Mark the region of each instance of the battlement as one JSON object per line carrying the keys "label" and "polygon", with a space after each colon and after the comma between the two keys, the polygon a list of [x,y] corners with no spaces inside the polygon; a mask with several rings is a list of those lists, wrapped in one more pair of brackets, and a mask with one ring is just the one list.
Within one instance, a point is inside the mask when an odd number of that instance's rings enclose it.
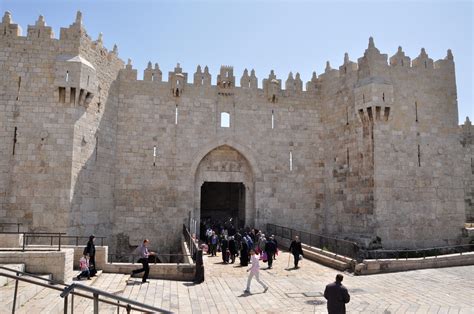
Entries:
{"label": "battlement", "polygon": [[[411,71],[419,75],[430,75],[434,71],[454,71],[453,53],[449,49],[444,59],[435,61],[428,56],[423,47],[420,53],[413,61],[407,56],[399,46],[397,52],[389,59],[387,54],[382,54],[375,46],[372,36],[364,55],[355,62],[351,61],[347,53],[344,54],[343,63],[336,69],[332,68],[328,60],[324,72],[318,76],[314,71],[311,78],[304,85],[307,88],[303,89],[303,83],[299,73],[290,72],[282,87],[282,79],[278,79],[273,69],[267,78],[262,80],[260,89],[254,68],[250,74],[246,68],[240,78],[240,86],[236,86],[233,67],[228,65],[221,66],[214,86],[211,82],[212,77],[207,66],[203,72],[200,64],[193,75],[194,82],[183,82],[192,86],[215,87],[219,89],[219,93],[225,93],[222,89],[240,88],[263,91],[270,101],[277,102],[279,95],[296,96],[316,93],[324,83],[346,79],[354,74],[360,85],[369,78],[389,77],[389,71]],[[137,80],[136,70],[129,64],[122,72],[129,72],[121,75],[121,79],[132,80]],[[151,81],[153,76],[150,61],[148,67],[144,70],[143,81]],[[161,70],[156,74],[159,79],[156,81],[161,82]],[[179,72],[174,71],[181,74],[182,70],[179,66]]]}
{"label": "battlement", "polygon": [[40,15],[34,25],[28,25],[26,36],[22,36],[22,29],[19,25],[14,23],[10,12],[6,11],[0,24],[0,38],[4,41],[10,41],[14,40],[22,42],[29,41],[33,41],[33,44],[38,44],[57,45],[58,50],[70,50],[70,53],[76,52],[77,55],[83,49],[94,50],[106,60],[118,59],[118,49],[115,44],[111,51],[107,50],[103,45],[102,33],[99,34],[98,39],[94,41],[87,33],[82,23],[82,13],[78,10],[75,21],[67,28],[61,28],[59,39],[55,37],[54,33],[51,27],[47,25],[44,16]]}
{"label": "battlement", "polygon": [[[399,46],[397,52],[389,58],[387,54],[383,54],[376,48],[374,39],[370,36],[368,46],[362,57],[358,58],[357,62],[351,61],[348,54],[344,54],[343,63],[334,69],[327,61],[324,72],[319,75],[313,72],[311,79],[304,84],[299,72],[290,72],[284,82],[272,70],[267,78],[263,79],[260,88],[254,68],[249,72],[246,68],[240,78],[240,86],[237,85],[233,67],[229,65],[221,66],[214,85],[208,67],[201,68],[199,64],[193,74],[193,82],[188,82],[188,74],[184,72],[180,65],[168,73],[168,81],[164,81],[162,71],[156,62],[153,68],[150,61],[143,73],[143,80],[138,80],[137,70],[133,68],[131,59],[120,72],[119,80],[129,82],[134,81],[153,82],[157,84],[167,84],[172,95],[179,97],[187,87],[215,88],[219,95],[233,95],[236,89],[245,89],[257,91],[262,94],[271,102],[277,102],[280,97],[312,97],[320,91],[325,86],[342,86],[351,80],[357,88],[374,81],[380,82],[391,77],[390,72],[395,71],[402,73],[412,73],[416,76],[427,76],[447,73],[454,79],[454,60],[452,52],[448,50],[446,58],[435,61],[429,57],[425,49],[421,48],[420,54],[412,60]],[[53,29],[46,24],[45,18],[41,14],[34,25],[29,25],[26,38],[21,36],[21,26],[13,23],[11,12],[5,12],[0,27],[0,36],[6,41],[16,40],[25,41],[33,41],[33,45],[45,43],[57,45],[58,50],[63,57],[69,56],[72,61],[77,56],[94,53],[107,61],[116,60],[123,63],[118,57],[118,50],[116,44],[110,52],[103,45],[103,34],[99,34],[97,40],[92,40],[86,31],[82,21],[82,13],[78,10],[74,22],[66,28],[61,28],[59,39],[55,39]],[[65,69],[61,76],[69,71]],[[92,76],[88,74],[89,81]],[[64,63],[70,65],[73,63]]]}

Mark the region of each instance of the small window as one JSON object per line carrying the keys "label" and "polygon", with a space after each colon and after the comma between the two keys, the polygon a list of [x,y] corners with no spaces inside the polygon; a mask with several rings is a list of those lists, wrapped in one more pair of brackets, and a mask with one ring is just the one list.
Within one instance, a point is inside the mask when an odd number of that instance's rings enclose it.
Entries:
{"label": "small window", "polygon": [[293,158],[291,150],[289,153],[289,170],[292,171],[293,171]]}
{"label": "small window", "polygon": [[222,112],[221,115],[221,127],[228,128],[230,127],[230,114],[226,112]]}
{"label": "small window", "polygon": [[65,81],[68,82],[69,82],[69,71],[66,71]]}

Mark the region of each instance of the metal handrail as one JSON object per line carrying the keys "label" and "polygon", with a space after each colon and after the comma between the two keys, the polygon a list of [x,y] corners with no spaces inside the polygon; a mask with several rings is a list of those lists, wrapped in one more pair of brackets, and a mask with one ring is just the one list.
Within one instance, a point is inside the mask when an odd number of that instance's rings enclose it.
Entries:
{"label": "metal handrail", "polygon": [[[63,239],[75,239],[76,245],[77,246],[79,246],[79,239],[89,239],[90,236],[86,236],[68,235],[64,235],[60,237]],[[99,246],[103,246],[104,244],[104,239],[107,239],[107,237],[103,237],[95,236],[96,239],[100,239],[101,245]],[[42,238],[47,238],[50,236],[44,235],[38,235],[40,236],[35,236],[33,237]]]}
{"label": "metal handrail", "polygon": [[17,232],[20,232],[20,226],[24,225],[21,223],[14,223],[4,222],[0,222],[0,225],[16,225],[17,227]]}
{"label": "metal handrail", "polygon": [[61,237],[67,233],[57,232],[0,232],[0,234],[23,234],[22,247],[21,249],[14,249],[0,250],[1,251],[45,251],[45,249],[34,249],[26,248],[27,244],[27,240],[28,236],[33,237],[50,237],[51,239],[51,247],[53,244],[53,237],[57,237],[58,239],[58,246],[57,251],[61,251]]}
{"label": "metal handrail", "polygon": [[[102,300],[97,298],[99,295],[108,298],[116,300],[120,304],[119,302],[130,304],[155,312],[166,313],[171,313],[171,312],[158,308],[136,301],[132,300],[101,290],[77,283],[73,283],[63,290],[60,296],[64,298],[68,296],[68,294],[73,293],[75,289],[78,289],[92,293],[94,296],[94,300]],[[127,307],[122,305],[121,305],[123,307]],[[94,311],[95,313],[95,308]]]}
{"label": "metal handrail", "polygon": [[[67,308],[68,304],[67,299],[68,295],[72,294],[71,307],[71,313],[73,312],[74,296],[83,297],[89,299],[94,300],[94,313],[98,313],[98,302],[102,302],[110,305],[117,306],[117,308],[125,308],[129,314],[131,310],[145,312],[152,311],[164,313],[169,313],[171,312],[150,306],[146,304],[115,295],[101,290],[92,288],[74,283],[70,285],[67,285],[60,283],[64,288],[57,287],[51,285],[54,281],[27,273],[3,267],[1,268],[31,277],[48,281],[48,284],[43,283],[16,275],[12,275],[0,272],[0,275],[15,280],[15,285],[14,298],[12,306],[12,313],[15,313],[17,290],[18,292],[18,281],[21,281],[37,285],[61,292],[60,296],[65,298],[64,305],[64,312],[67,313]],[[93,297],[73,290],[76,288],[93,293]],[[117,302],[113,302],[108,300],[98,298],[99,295],[109,298],[117,300]],[[132,308],[131,304],[137,306]],[[82,289],[85,287],[90,289]]]}
{"label": "metal handrail", "polygon": [[356,242],[335,237],[301,231],[273,224],[267,224],[267,232],[275,235],[284,238],[292,240],[296,234],[299,236],[302,243],[322,249],[336,254],[337,255],[341,255],[353,258],[357,258],[359,251],[359,246]]}
{"label": "metal handrail", "polygon": [[183,235],[185,239],[186,243],[190,243],[190,245],[189,249],[191,253],[192,259],[194,260],[196,269],[195,271],[195,275],[194,282],[196,283],[200,283],[204,282],[205,278],[204,266],[203,259],[203,252],[201,248],[200,250],[198,243],[196,243],[190,233],[185,224],[183,224]]}
{"label": "metal handrail", "polygon": [[[116,263],[121,263],[119,262],[114,262],[110,257],[114,256],[115,257],[119,256],[120,257],[131,257],[132,262],[129,263],[135,264],[135,260],[141,256],[138,254],[123,254],[113,253],[109,253],[108,256],[108,262],[109,264]],[[157,254],[159,253],[152,255],[158,257],[163,256],[173,256],[186,257],[184,256],[192,257],[192,255],[190,254]],[[156,258],[153,262],[149,264],[163,264],[163,261],[162,263],[160,259],[158,262]],[[181,264],[184,262],[176,262],[176,264]]]}

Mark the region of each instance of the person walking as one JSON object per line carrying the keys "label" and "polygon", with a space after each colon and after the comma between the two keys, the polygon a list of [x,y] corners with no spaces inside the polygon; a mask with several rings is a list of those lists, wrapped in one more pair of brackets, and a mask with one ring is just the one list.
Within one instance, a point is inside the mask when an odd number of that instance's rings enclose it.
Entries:
{"label": "person walking", "polygon": [[295,239],[291,242],[289,250],[293,256],[294,258],[294,267],[295,269],[299,268],[298,265],[298,263],[300,259],[300,254],[302,258],[303,257],[303,253],[301,243],[298,236],[295,236]]}
{"label": "person walking", "polygon": [[266,242],[264,246],[265,248],[265,252],[267,256],[268,265],[268,269],[270,269],[272,268],[273,260],[276,250],[276,245],[272,238],[269,238]]}
{"label": "person walking", "polygon": [[241,242],[240,253],[240,265],[243,266],[248,266],[249,258],[249,247],[245,238],[242,238]]}
{"label": "person walking", "polygon": [[254,249],[250,250],[251,260],[251,267],[247,269],[247,272],[250,272],[248,278],[247,282],[247,286],[244,292],[250,294],[250,288],[251,282],[254,276],[257,281],[264,289],[264,293],[268,291],[268,286],[266,285],[260,280],[259,275],[260,266],[259,265],[259,259],[255,253]]}
{"label": "person walking", "polygon": [[210,248],[211,256],[216,256],[217,250],[218,241],[218,237],[214,231],[213,230],[210,240]]}
{"label": "person walking", "polygon": [[90,276],[95,276],[97,272],[95,260],[95,255],[96,251],[95,244],[95,237],[92,233],[92,235],[90,235],[89,239],[85,248],[83,254],[87,254],[89,257],[89,266]]}
{"label": "person walking", "polygon": [[228,241],[229,245],[230,258],[232,265],[235,261],[235,258],[238,254],[236,240],[235,242],[234,236],[231,236]]}
{"label": "person walking", "polygon": [[223,263],[226,264],[229,262],[229,258],[230,254],[228,240],[226,235],[224,235],[221,241],[221,245],[222,259]]}
{"label": "person walking", "polygon": [[335,282],[327,285],[324,292],[324,296],[327,301],[327,309],[329,314],[345,314],[346,312],[345,304],[350,302],[350,296],[346,287],[342,284],[343,278],[343,274],[337,274]]}
{"label": "person walking", "polygon": [[138,260],[139,263],[142,263],[142,268],[135,270],[133,270],[131,274],[132,276],[139,273],[144,272],[144,274],[142,278],[142,283],[146,283],[148,278],[149,272],[149,264],[148,257],[152,255],[156,255],[156,253],[152,252],[151,253],[148,249],[149,240],[148,239],[144,239],[143,243],[137,248],[139,253],[140,258]]}

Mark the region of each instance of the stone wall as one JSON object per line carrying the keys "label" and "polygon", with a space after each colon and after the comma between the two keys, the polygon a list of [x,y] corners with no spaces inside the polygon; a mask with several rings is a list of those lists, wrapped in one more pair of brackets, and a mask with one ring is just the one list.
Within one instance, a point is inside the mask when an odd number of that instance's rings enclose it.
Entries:
{"label": "stone wall", "polygon": [[[0,94],[0,219],[27,224],[30,230],[61,231],[82,235],[92,233],[107,236],[112,253],[127,252],[145,238],[150,238],[152,248],[164,254],[178,251],[182,224],[200,216],[200,188],[203,182],[242,182],[246,187],[245,213],[246,225],[260,227],[272,223],[307,231],[344,237],[367,243],[379,236],[386,248],[428,246],[456,243],[461,235],[462,224],[472,213],[472,137],[465,125],[462,137],[458,126],[454,62],[450,50],[445,59],[434,62],[423,50],[413,61],[400,49],[389,59],[376,48],[372,37],[363,56],[353,63],[346,53],[342,66],[333,70],[329,64],[318,77],[315,72],[303,91],[301,76],[290,73],[284,84],[272,71],[259,88],[255,71],[245,71],[238,86],[231,66],[222,66],[214,86],[208,69],[198,66],[191,82],[178,64],[165,81],[158,65],[149,64],[140,81],[130,59],[126,65],[118,58],[116,46],[111,52],[103,47],[101,35],[95,42],[86,34],[79,11],[74,23],[60,31],[60,38],[56,40],[41,16],[23,38],[8,12],[4,16],[0,29],[4,29],[0,43],[0,82],[6,92]],[[230,116],[229,126],[222,125],[223,112]]]}

